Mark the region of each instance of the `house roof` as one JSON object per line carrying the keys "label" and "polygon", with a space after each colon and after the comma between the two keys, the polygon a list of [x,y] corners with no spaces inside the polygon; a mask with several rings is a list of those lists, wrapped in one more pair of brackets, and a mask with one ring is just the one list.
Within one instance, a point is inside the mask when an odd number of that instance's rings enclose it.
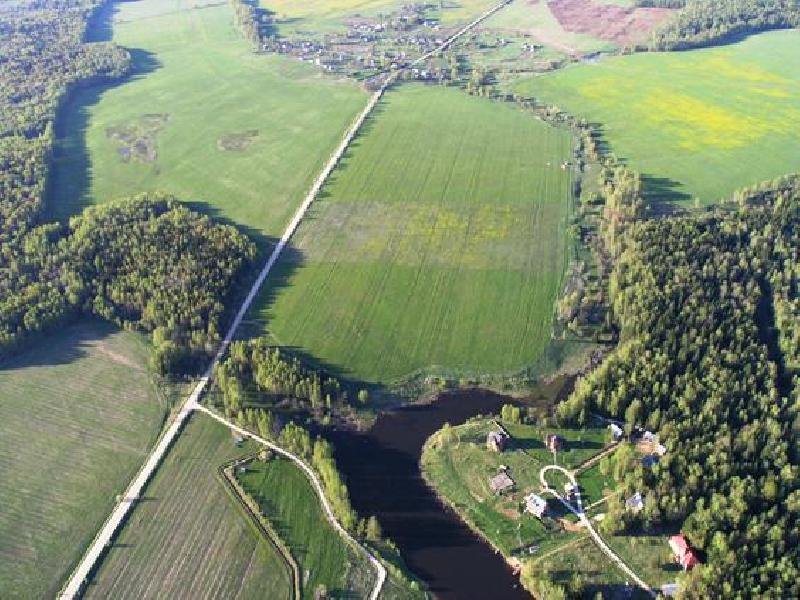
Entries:
{"label": "house roof", "polygon": [[674,535],[669,538],[669,544],[674,553],[678,556],[682,556],[690,549],[687,541],[683,534],[677,534],[679,535]]}
{"label": "house roof", "polygon": [[626,500],[626,506],[631,509],[637,511],[642,509],[644,505],[642,496],[640,492],[636,492],[635,494],[630,497]]}
{"label": "house roof", "polygon": [[526,510],[535,514],[539,515],[544,512],[547,506],[546,500],[540,496],[534,493],[531,493],[525,497]]}
{"label": "house roof", "polygon": [[490,480],[490,486],[492,490],[496,492],[505,490],[513,486],[514,482],[509,475],[505,472],[501,472]]}

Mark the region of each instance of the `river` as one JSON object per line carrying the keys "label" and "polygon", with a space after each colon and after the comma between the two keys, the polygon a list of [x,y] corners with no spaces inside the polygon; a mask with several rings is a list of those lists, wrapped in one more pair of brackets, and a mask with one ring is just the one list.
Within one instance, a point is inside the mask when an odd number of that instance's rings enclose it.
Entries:
{"label": "river", "polygon": [[409,567],[428,587],[436,597],[445,600],[531,600],[501,556],[471,531],[452,510],[443,506],[421,477],[419,466],[422,447],[427,438],[446,423],[459,424],[478,414],[496,413],[510,399],[481,389],[444,393],[432,404],[408,406],[381,415],[374,426],[364,433],[335,430],[326,434],[335,445],[337,462],[347,481],[354,507],[360,515],[377,515],[386,536],[396,542]]}

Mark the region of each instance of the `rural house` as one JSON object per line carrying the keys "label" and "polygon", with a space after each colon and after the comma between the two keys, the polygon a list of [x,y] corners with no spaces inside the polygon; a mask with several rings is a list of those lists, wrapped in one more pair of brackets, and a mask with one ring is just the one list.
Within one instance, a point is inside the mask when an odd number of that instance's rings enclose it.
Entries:
{"label": "rural house", "polygon": [[700,562],[694,551],[689,545],[684,535],[680,534],[669,537],[669,544],[677,563],[681,565],[685,572],[690,570]]}
{"label": "rural house", "polygon": [[514,482],[508,474],[504,471],[493,477],[490,481],[490,487],[493,493],[497,495],[501,495],[507,491],[513,489]]}
{"label": "rural house", "polygon": [[641,511],[644,507],[643,497],[642,497],[641,493],[637,491],[635,494],[628,498],[627,498],[625,503],[627,509],[635,514]]}
{"label": "rural house", "polygon": [[547,449],[552,452],[556,452],[562,449],[564,444],[564,439],[560,436],[556,434],[548,434],[545,438],[545,442]]}
{"label": "rural house", "polygon": [[491,431],[487,436],[486,444],[487,448],[495,452],[502,453],[509,445],[510,437],[506,432],[499,430],[495,431]]}
{"label": "rural house", "polygon": [[613,441],[619,441],[623,438],[624,434],[623,429],[618,425],[612,422],[609,427]]}
{"label": "rural house", "polygon": [[535,493],[531,493],[524,498],[525,506],[525,512],[528,512],[541,519],[547,510],[547,503],[545,499]]}

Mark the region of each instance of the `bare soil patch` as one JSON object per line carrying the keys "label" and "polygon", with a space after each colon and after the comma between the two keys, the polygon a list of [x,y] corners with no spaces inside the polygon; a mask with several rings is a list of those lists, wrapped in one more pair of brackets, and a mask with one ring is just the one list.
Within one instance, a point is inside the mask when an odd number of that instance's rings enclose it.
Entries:
{"label": "bare soil patch", "polygon": [[666,21],[673,13],[672,9],[627,7],[605,4],[588,0],[552,0],[549,4],[550,10],[565,30],[572,33],[588,34],[597,38],[623,45],[640,42],[646,39],[650,32]]}
{"label": "bare soil patch", "polygon": [[248,130],[243,132],[227,134],[218,139],[218,148],[223,151],[230,152],[240,152],[246,150],[255,142],[259,135],[259,130]]}

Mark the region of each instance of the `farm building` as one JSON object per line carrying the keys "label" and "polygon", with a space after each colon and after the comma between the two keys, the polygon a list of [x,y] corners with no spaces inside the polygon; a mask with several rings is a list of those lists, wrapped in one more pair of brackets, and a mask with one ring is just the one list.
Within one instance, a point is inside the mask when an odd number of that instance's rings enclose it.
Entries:
{"label": "farm building", "polygon": [[498,495],[501,495],[507,491],[513,489],[514,483],[513,479],[505,472],[501,472],[490,480],[490,487],[493,492]]}
{"label": "farm building", "polygon": [[677,563],[686,571],[690,570],[700,562],[695,552],[689,545],[684,535],[680,534],[669,537],[669,544]]}
{"label": "farm building", "polygon": [[545,443],[548,450],[555,452],[563,449],[564,443],[564,439],[560,436],[556,434],[548,434],[545,438]]}
{"label": "farm building", "polygon": [[509,445],[510,441],[510,437],[506,432],[499,430],[495,431],[491,431],[487,436],[486,445],[491,451],[502,453]]}
{"label": "farm building", "polygon": [[609,425],[609,427],[613,441],[618,441],[622,439],[624,435],[624,430],[618,425],[613,423]]}
{"label": "farm building", "polygon": [[635,494],[628,498],[627,498],[625,503],[628,510],[634,513],[640,512],[644,507],[644,503],[643,498],[640,492],[636,492]]}
{"label": "farm building", "polygon": [[531,493],[524,498],[525,504],[525,511],[530,513],[540,519],[547,511],[547,503],[545,499],[535,493]]}

